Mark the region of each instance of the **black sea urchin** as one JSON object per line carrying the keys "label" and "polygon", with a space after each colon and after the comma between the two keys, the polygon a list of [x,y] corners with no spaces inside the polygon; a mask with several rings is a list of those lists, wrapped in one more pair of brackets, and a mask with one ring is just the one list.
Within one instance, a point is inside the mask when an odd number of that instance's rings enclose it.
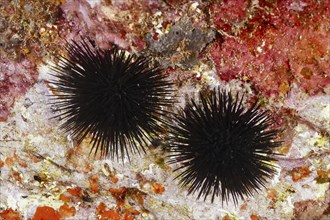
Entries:
{"label": "black sea urchin", "polygon": [[103,50],[96,47],[93,41],[83,39],[80,43],[73,41],[66,46],[68,57],[61,57],[58,65],[53,68],[55,79],[51,83],[55,84],[56,88],[55,106],[60,113],[57,115],[63,122],[61,126],[65,131],[71,133],[80,143],[88,134],[91,138],[92,150],[100,151],[102,157],[108,156],[112,158],[125,155],[129,156],[129,150],[140,152],[141,148],[145,153],[145,147],[149,144],[153,137],[158,135],[164,131],[163,125],[167,123],[167,114],[164,108],[172,104],[171,93],[171,84],[158,68],[149,68],[149,59],[130,55],[126,56],[124,51],[114,46],[110,49]]}
{"label": "black sea urchin", "polygon": [[180,170],[181,172],[177,177],[181,178],[180,182],[183,186],[189,185],[188,194],[198,192],[198,199],[204,196],[204,200],[211,194],[213,203],[215,197],[221,196],[222,201],[228,201],[230,194],[236,204],[239,198],[248,196],[265,184],[266,180],[275,172],[275,167],[270,162],[274,161],[273,156],[272,149],[280,145],[280,142],[275,141],[276,136],[279,131],[271,128],[272,121],[267,112],[260,110],[260,106],[255,103],[251,108],[245,110],[242,104],[243,97],[239,99],[238,94],[234,98],[230,92],[224,92],[219,89],[211,91],[211,95],[199,94],[201,104],[198,104],[192,99],[186,106],[182,113],[176,119],[176,126],[173,126],[173,134],[172,134],[170,163],[180,162],[180,166],[175,171]]}

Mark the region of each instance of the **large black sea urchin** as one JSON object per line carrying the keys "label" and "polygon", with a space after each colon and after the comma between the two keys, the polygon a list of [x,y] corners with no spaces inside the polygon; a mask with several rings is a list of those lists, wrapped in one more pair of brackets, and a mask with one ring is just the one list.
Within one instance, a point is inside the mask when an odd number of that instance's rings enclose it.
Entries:
{"label": "large black sea urchin", "polygon": [[73,41],[66,46],[68,57],[60,57],[59,63],[53,68],[55,79],[50,82],[56,86],[56,95],[53,103],[59,113],[57,117],[63,122],[61,128],[70,133],[80,142],[87,136],[91,137],[92,149],[96,154],[99,150],[102,157],[110,156],[111,158],[129,156],[129,151],[138,152],[145,152],[145,148],[152,140],[156,136],[163,132],[168,119],[167,112],[163,109],[172,104],[171,94],[172,94],[171,84],[159,68],[149,68],[150,60],[132,55],[126,55],[124,51],[114,46],[110,49],[103,50],[96,47],[93,41],[84,39],[80,42]]}
{"label": "large black sea urchin", "polygon": [[215,197],[221,196],[222,201],[228,201],[231,196],[236,204],[239,198],[243,198],[250,195],[256,190],[260,189],[271,175],[275,173],[275,167],[270,163],[275,160],[271,149],[280,146],[280,142],[275,140],[279,130],[271,128],[272,124],[272,120],[267,111],[262,111],[259,105],[255,103],[251,108],[245,109],[242,104],[243,96],[239,99],[238,94],[234,98],[231,93],[219,89],[211,91],[211,95],[199,94],[200,103],[196,103],[193,99],[187,104],[182,113],[176,119],[176,126],[172,127],[171,153],[169,163],[175,163],[179,162],[179,167],[174,171],[180,171],[179,176],[181,185],[185,186],[189,185],[188,194],[199,193],[197,198],[204,197],[204,201],[210,195],[212,195],[211,201],[213,202]]}

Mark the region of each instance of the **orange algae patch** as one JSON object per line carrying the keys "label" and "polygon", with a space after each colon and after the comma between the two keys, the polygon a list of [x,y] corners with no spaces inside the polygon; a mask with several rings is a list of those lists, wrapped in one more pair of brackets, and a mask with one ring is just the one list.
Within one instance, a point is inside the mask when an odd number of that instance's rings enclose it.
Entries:
{"label": "orange algae patch", "polygon": [[77,187],[78,188],[68,188],[67,191],[69,193],[74,196],[75,196],[79,197],[81,194],[81,188]]}
{"label": "orange algae patch", "polygon": [[97,219],[106,220],[106,219],[113,220],[121,220],[121,214],[112,209],[108,210],[106,210],[106,206],[102,201],[96,208],[96,215],[100,217]]}
{"label": "orange algae patch", "polygon": [[111,180],[113,183],[117,183],[118,182],[118,178],[114,175],[116,174],[111,174],[111,177],[110,175]]}
{"label": "orange algae patch", "polygon": [[281,147],[280,146],[279,150],[278,150],[280,154],[284,154],[284,155],[288,153],[290,149],[290,146],[288,145],[286,145]]}
{"label": "orange algae patch", "polygon": [[161,194],[165,191],[165,187],[163,186],[159,183],[155,182],[151,180],[147,180],[142,174],[138,173],[136,176],[136,178],[139,182],[142,189],[143,188],[145,184],[149,184],[151,186],[151,190],[155,193],[157,194]]}
{"label": "orange algae patch", "polygon": [[267,191],[267,198],[271,200],[270,205],[267,207],[273,209],[275,208],[275,203],[278,195],[276,191],[277,190],[271,189]]}
{"label": "orange algae patch", "polygon": [[71,198],[63,193],[62,193],[59,198],[61,200],[65,202],[70,202],[73,200]]}
{"label": "orange algae patch", "polygon": [[[10,167],[11,166],[13,165],[16,160],[17,162],[20,166],[21,166],[25,168],[26,166],[27,168],[27,163],[21,159],[21,158],[17,156],[16,151],[14,152],[12,157],[7,157],[5,160],[5,164]],[[0,161],[0,166],[1,168],[4,165],[2,161]],[[1,162],[3,165],[1,167]]]}
{"label": "orange algae patch", "polygon": [[247,203],[243,203],[245,204],[241,205],[240,210],[245,211],[247,210]]}
{"label": "orange algae patch", "polygon": [[132,215],[127,212],[124,214],[124,218],[122,219],[127,220],[134,220],[135,219],[134,215]]}
{"label": "orange algae patch", "polygon": [[127,190],[125,187],[123,187],[118,189],[110,188],[109,190],[112,195],[117,201],[117,208],[121,207],[124,204]]}
{"label": "orange algae patch", "polygon": [[84,164],[84,169],[81,171],[86,174],[90,173],[93,169],[93,167],[89,164],[88,160],[85,160],[83,161],[85,165]]}
{"label": "orange algae patch", "polygon": [[135,219],[135,215],[139,215],[140,213],[140,212],[132,208],[128,208],[125,212],[125,213],[123,217],[124,220],[133,220]]}
{"label": "orange algae patch", "polygon": [[129,192],[128,192],[131,198],[138,202],[138,204],[141,204],[139,205],[144,206],[144,200],[147,194],[137,189],[133,188],[129,188]]}
{"label": "orange algae patch", "polygon": [[135,215],[139,215],[140,213],[139,211],[135,210],[132,208],[127,209],[124,214],[125,215],[122,215],[117,211],[113,209],[106,210],[106,206],[104,203],[100,203],[99,206],[96,207],[96,213],[99,217],[99,219],[108,220],[133,220],[135,219]]}
{"label": "orange algae patch", "polygon": [[293,169],[293,170],[290,171],[292,178],[293,181],[296,182],[308,176],[311,172],[307,166],[301,166],[303,167],[298,167]]}
{"label": "orange algae patch", "polygon": [[19,213],[15,211],[11,208],[8,209],[3,211],[0,214],[1,219],[8,220],[20,220],[22,219]]}
{"label": "orange algae patch", "polygon": [[31,154],[29,155],[30,159],[34,162],[32,163],[37,163],[41,161],[41,159],[34,155]]}
{"label": "orange algae patch", "polygon": [[267,198],[271,199],[272,201],[276,200],[277,196],[277,192],[273,189],[269,190],[267,192]]}
{"label": "orange algae patch", "polygon": [[99,180],[98,176],[95,175],[93,176],[90,178],[89,177],[90,188],[93,193],[98,193],[99,191],[99,186],[98,182]]}
{"label": "orange algae patch", "polygon": [[253,220],[259,220],[260,219],[257,215],[253,214],[251,216],[250,214],[250,219]]}
{"label": "orange algae patch", "polygon": [[164,187],[159,183],[153,183],[152,186],[153,191],[157,194],[161,194],[165,191],[165,187]]}
{"label": "orange algae patch", "polygon": [[25,161],[19,160],[18,159],[18,164],[22,167],[26,168],[27,167],[27,163]]}
{"label": "orange algae patch", "polygon": [[330,182],[330,170],[317,170],[317,174],[318,176],[314,179],[318,182],[317,183],[321,184],[323,183]]}
{"label": "orange algae patch", "polygon": [[13,154],[13,157],[16,161],[18,158],[18,157],[16,153],[16,149]]}
{"label": "orange algae patch", "polygon": [[[106,206],[104,203],[100,203],[96,208],[96,214],[100,216],[101,219],[113,219],[128,220],[132,220],[136,217],[134,216],[140,214],[140,212],[136,210],[129,205],[125,204],[125,200],[126,196],[132,197],[132,199],[136,200],[136,197],[135,197],[138,192],[138,190],[131,188],[127,188],[123,187],[118,189],[110,188],[109,191],[115,199],[116,199],[117,203],[116,209],[114,209],[106,210]],[[142,202],[143,204],[143,200],[142,198]]]}
{"label": "orange algae patch", "polygon": [[61,218],[65,218],[74,216],[76,213],[75,207],[70,207],[66,204],[62,205],[59,209],[59,213],[61,216]]}
{"label": "orange algae patch", "polygon": [[119,213],[112,209],[111,209],[109,210],[108,210],[103,213],[102,214],[100,219],[103,220],[109,220],[107,219],[114,220],[121,220],[121,215]]}
{"label": "orange algae patch", "polygon": [[96,208],[96,214],[98,215],[102,214],[105,210],[106,206],[102,201]]}
{"label": "orange algae patch", "polygon": [[61,216],[51,207],[46,206],[42,206],[37,208],[33,218],[33,220],[59,220]]}
{"label": "orange algae patch", "polygon": [[26,166],[27,168],[27,163],[20,158],[16,153],[16,152],[15,150],[13,157],[18,163],[19,165],[25,168]]}
{"label": "orange algae patch", "polygon": [[5,164],[1,159],[0,162],[0,168],[5,166],[3,165]]}
{"label": "orange algae patch", "polygon": [[11,177],[20,183],[22,183],[22,179],[20,175],[20,173],[16,172],[12,172],[11,175]]}
{"label": "orange algae patch", "polygon": [[127,189],[124,187],[118,189],[112,188],[110,188],[109,191],[111,192],[112,196],[118,200],[124,200],[126,195]]}
{"label": "orange algae patch", "polygon": [[7,157],[5,161],[6,165],[10,167],[11,166],[12,166],[14,162],[13,158],[9,157]]}

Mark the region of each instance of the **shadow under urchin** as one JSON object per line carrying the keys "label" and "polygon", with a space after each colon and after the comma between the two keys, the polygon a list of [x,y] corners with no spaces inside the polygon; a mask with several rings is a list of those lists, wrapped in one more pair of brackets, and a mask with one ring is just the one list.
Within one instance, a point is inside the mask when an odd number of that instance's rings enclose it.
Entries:
{"label": "shadow under urchin", "polygon": [[66,45],[67,57],[60,57],[59,63],[52,68],[55,79],[51,83],[55,85],[56,94],[52,100],[59,113],[56,117],[62,121],[61,127],[65,132],[70,133],[79,143],[87,136],[91,137],[92,149],[96,154],[99,150],[102,157],[118,158],[121,154],[122,160],[125,155],[129,156],[129,151],[138,152],[145,151],[145,147],[149,145],[153,138],[164,132],[164,128],[168,119],[167,113],[164,109],[172,104],[171,94],[172,94],[171,84],[167,79],[167,75],[163,74],[160,69],[151,67],[149,59],[132,55],[126,55],[124,51],[114,46],[110,49],[103,50],[96,47],[93,41],[82,39],[81,43],[74,41]]}
{"label": "shadow under urchin", "polygon": [[238,94],[233,97],[231,93],[223,91],[219,89],[215,89],[208,95],[201,93],[199,95],[200,102],[198,103],[191,99],[181,113],[176,117],[174,126],[172,126],[171,148],[169,163],[179,163],[179,167],[175,171],[180,172],[176,178],[180,178],[180,184],[183,186],[189,186],[188,190],[188,194],[198,193],[197,199],[203,196],[205,201],[208,196],[211,196],[211,201],[214,202],[215,197],[221,197],[222,202],[226,201],[226,203],[231,197],[236,205],[239,198],[244,199],[245,196],[251,196],[254,191],[258,190],[265,185],[266,181],[275,173],[275,167],[271,163],[276,160],[273,157],[273,148],[280,146],[281,142],[275,140],[280,131],[272,128],[273,121],[267,111],[262,111],[257,103],[254,103],[252,107],[247,109],[243,108],[243,97],[239,98]]}

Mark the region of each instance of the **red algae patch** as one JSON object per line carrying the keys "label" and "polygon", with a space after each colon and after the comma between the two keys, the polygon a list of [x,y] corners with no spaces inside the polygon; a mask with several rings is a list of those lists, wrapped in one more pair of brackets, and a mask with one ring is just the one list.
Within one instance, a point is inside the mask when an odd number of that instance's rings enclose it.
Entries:
{"label": "red algae patch", "polygon": [[56,22],[60,15],[58,6],[62,1],[34,1],[29,0],[25,1],[1,1],[0,6],[0,14],[2,15],[0,19],[0,55],[1,59],[0,64],[0,121],[6,121],[10,113],[10,107],[14,104],[15,100],[26,93],[34,84],[38,76],[37,68],[37,64],[41,63],[45,57],[58,50],[57,38],[58,34]]}
{"label": "red algae patch", "polygon": [[329,31],[328,26],[330,14],[325,6],[326,2],[306,1],[301,5],[297,5],[292,1],[265,2],[253,3],[241,0],[224,2],[219,0],[210,5],[210,10],[212,21],[221,36],[210,49],[210,55],[215,64],[220,79],[227,81],[236,78],[246,81],[251,81],[258,91],[267,96],[286,94],[293,83],[298,84],[301,89],[311,95],[317,94],[330,84],[329,49],[323,45],[329,45]]}
{"label": "red algae patch", "polygon": [[42,62],[42,59],[51,52],[57,50],[58,45],[55,43],[57,34],[55,22],[58,15],[58,9],[57,7],[60,2],[39,1],[27,1],[14,3],[13,1],[0,3],[0,12],[2,16],[0,19],[0,45],[1,43],[0,54],[1,58],[0,65],[0,121],[6,121],[10,113],[10,108],[17,98],[25,94],[33,85],[38,77],[37,64]]}

